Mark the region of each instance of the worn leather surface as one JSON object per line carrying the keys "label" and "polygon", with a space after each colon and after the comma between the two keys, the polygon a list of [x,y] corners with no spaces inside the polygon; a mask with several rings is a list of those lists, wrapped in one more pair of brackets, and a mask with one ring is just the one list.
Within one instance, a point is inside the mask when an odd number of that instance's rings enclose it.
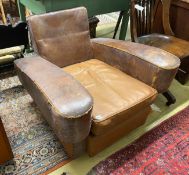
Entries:
{"label": "worn leather surface", "polygon": [[189,3],[189,0],[179,0],[187,3]]}
{"label": "worn leather surface", "polygon": [[67,143],[76,143],[81,141],[85,139],[88,135],[90,130],[91,122],[91,114],[93,103],[92,97],[82,85],[70,75],[66,73],[58,67],[40,57],[35,57],[31,58],[27,58],[16,60],[15,63],[16,69],[17,67],[19,77],[22,83],[26,88],[36,103],[46,119],[55,131],[59,139]]}
{"label": "worn leather surface", "polygon": [[137,80],[115,68],[112,67],[101,61],[94,59],[76,64],[63,68],[63,70],[72,75],[76,79],[89,91],[92,96],[94,100],[94,104],[92,114],[93,121],[91,131],[95,135],[99,135],[110,130],[124,121],[128,120],[134,116],[137,113],[142,110],[153,102],[156,96],[157,91],[144,83]]}
{"label": "worn leather surface", "polygon": [[159,34],[149,34],[151,35],[146,35],[138,38],[138,39],[140,43],[156,47],[162,49],[175,55],[181,59],[182,59],[189,56],[189,42],[186,41],[172,36],[170,36]]}
{"label": "worn leather surface", "polygon": [[67,66],[76,63],[84,61],[90,58],[92,53],[91,50],[89,30],[88,22],[88,18],[86,9],[82,7],[78,8],[61,11],[29,17],[28,22],[30,31],[32,38],[34,49],[38,54],[53,63],[60,67]]}
{"label": "worn leather surface", "polygon": [[112,129],[107,131],[100,135],[96,136],[90,133],[90,134],[87,141],[87,152],[90,156],[94,156],[95,155],[110,145],[111,145],[117,140],[124,136],[133,130],[145,123],[146,120],[151,110],[151,108],[149,107],[147,107],[135,114],[130,118],[128,120],[122,121],[122,123],[121,124],[114,127],[112,127]]}
{"label": "worn leather surface", "polygon": [[91,39],[92,43],[94,55],[94,57],[103,61],[119,69],[137,79],[153,87],[159,92],[166,92],[171,83],[177,71],[180,64],[180,60],[175,56],[167,52],[160,49],[147,46],[135,43],[110,39],[102,39],[99,38],[95,39]]}
{"label": "worn leather surface", "polygon": [[[85,8],[78,8],[56,12],[35,16],[29,18],[29,24],[31,35],[35,51],[42,57],[26,58],[18,60],[15,63],[21,81],[35,101],[40,110],[55,132],[69,154],[73,157],[85,149],[85,141],[89,135],[88,146],[89,154],[93,155],[112,143],[123,135],[142,124],[143,124],[150,110],[150,105],[156,97],[156,88],[159,92],[163,92],[167,90],[177,70],[180,63],[179,59],[171,54],[156,48],[129,42],[106,39],[95,39],[90,41],[89,34],[87,14]],[[94,107],[93,102],[92,95],[94,98]]]}

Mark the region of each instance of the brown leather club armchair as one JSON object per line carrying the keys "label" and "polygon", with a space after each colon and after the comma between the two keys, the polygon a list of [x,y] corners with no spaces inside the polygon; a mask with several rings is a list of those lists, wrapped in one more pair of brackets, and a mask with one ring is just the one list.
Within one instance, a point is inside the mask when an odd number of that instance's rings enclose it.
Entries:
{"label": "brown leather club armchair", "polygon": [[[156,98],[157,90],[160,92],[168,88],[176,72],[180,62],[178,58],[168,53],[158,49],[143,45],[129,42],[125,42],[111,39],[94,39],[90,40],[87,13],[86,9],[84,7],[30,17],[28,21],[35,50],[39,56],[29,58],[25,58],[15,61],[15,65],[18,71],[19,78],[34,100],[45,118],[60,140],[69,156],[76,157],[86,150],[91,157],[96,154],[132,130],[143,124],[151,110],[150,106]],[[162,58],[167,56],[167,60]]]}

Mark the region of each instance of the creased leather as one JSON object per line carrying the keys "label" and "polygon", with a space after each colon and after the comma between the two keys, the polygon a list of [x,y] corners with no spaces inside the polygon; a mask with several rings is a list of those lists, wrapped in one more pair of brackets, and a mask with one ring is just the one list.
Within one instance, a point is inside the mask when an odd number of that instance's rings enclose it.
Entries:
{"label": "creased leather", "polygon": [[91,131],[94,135],[98,135],[102,134],[106,131],[110,130],[125,121],[132,117],[139,111],[149,106],[153,102],[157,95],[157,91],[149,86],[140,81],[105,63],[96,59],[91,59],[91,60],[76,64],[63,68],[63,70],[70,74],[82,84],[88,91],[92,96],[94,100],[94,104],[92,114],[92,118],[93,118]]}
{"label": "creased leather", "polygon": [[150,109],[150,104],[155,100],[156,94],[156,89],[160,92],[164,92],[169,86],[175,74],[180,63],[178,58],[171,54],[151,47],[133,43],[107,39],[100,39],[90,40],[87,13],[84,7],[34,16],[30,17],[28,21],[32,38],[34,49],[41,57],[26,58],[15,61],[16,66],[20,80],[34,100],[44,116],[53,129],[68,153],[74,157],[79,154],[85,149],[85,145],[87,138],[93,138],[91,144],[86,146],[88,150],[93,149],[92,144],[97,140],[96,146],[101,145],[95,151],[91,151],[90,155],[94,154],[111,144],[116,140],[133,129],[143,124],[149,113]]}
{"label": "creased leather", "polygon": [[90,38],[88,22],[87,12],[85,8],[82,7],[78,8],[44,14],[40,15],[32,16],[28,18],[29,29],[32,37],[32,40],[35,52],[36,52],[41,56],[60,67],[68,66],[69,65],[87,60],[92,57],[92,52],[90,42]]}
{"label": "creased leather", "polygon": [[35,101],[42,112],[44,116],[48,122],[55,130],[60,140],[63,140],[68,143],[76,143],[81,141],[86,138],[89,133],[91,125],[91,114],[93,103],[92,97],[82,85],[78,82],[70,75],[66,73],[56,66],[42,58],[38,57],[32,58],[27,58],[16,60],[15,64],[18,71],[19,78]]}
{"label": "creased leather", "polygon": [[110,39],[102,39],[98,38],[91,40],[94,54],[94,58],[100,59],[108,64],[113,66],[134,77],[156,89],[159,93],[167,91],[167,90],[171,83],[177,71],[180,64],[180,59],[175,56],[167,52],[160,49],[147,46],[140,44],[129,42]]}

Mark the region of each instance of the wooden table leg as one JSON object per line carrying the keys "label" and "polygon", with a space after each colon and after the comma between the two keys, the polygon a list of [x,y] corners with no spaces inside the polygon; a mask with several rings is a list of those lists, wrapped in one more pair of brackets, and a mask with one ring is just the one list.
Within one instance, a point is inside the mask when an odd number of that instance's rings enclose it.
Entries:
{"label": "wooden table leg", "polygon": [[121,11],[118,18],[114,32],[113,39],[115,39],[119,28],[121,23],[121,21],[123,17],[124,11]]}
{"label": "wooden table leg", "polygon": [[127,29],[128,27],[129,15],[128,11],[130,10],[126,11],[123,12],[123,16],[121,28],[119,39],[121,40],[125,40]]}
{"label": "wooden table leg", "polygon": [[26,21],[25,7],[20,1],[21,0],[17,0],[18,8],[21,22],[22,21]]}
{"label": "wooden table leg", "polygon": [[[111,3],[107,4],[109,5],[104,6],[105,4],[103,0],[95,0],[95,4],[93,0],[64,0],[60,1],[56,0],[17,0],[19,9],[20,16],[22,21],[25,21],[25,7],[32,11],[33,14],[40,14],[53,11],[59,10],[63,10],[73,8],[80,6],[84,6],[88,9],[88,13],[89,17],[96,16],[96,15],[108,13],[118,11],[124,11],[123,16],[120,34],[119,39],[124,40],[125,40],[128,25],[129,17],[130,1],[128,0],[116,0],[119,2],[114,1],[110,1]],[[95,9],[94,5],[96,5]]]}

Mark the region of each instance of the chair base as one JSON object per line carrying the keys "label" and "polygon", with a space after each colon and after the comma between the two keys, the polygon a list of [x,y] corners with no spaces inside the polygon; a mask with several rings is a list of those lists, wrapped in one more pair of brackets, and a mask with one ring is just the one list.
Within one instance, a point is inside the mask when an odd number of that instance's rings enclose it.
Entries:
{"label": "chair base", "polygon": [[73,159],[79,157],[84,153],[86,152],[86,139],[78,143],[66,143],[62,140],[59,141],[61,142],[68,157]]}
{"label": "chair base", "polygon": [[74,143],[67,144],[60,140],[64,147],[64,149],[67,154],[70,158],[76,158],[80,156],[84,153],[85,153],[86,151],[89,156],[94,156],[109,146],[110,146],[119,139],[124,136],[131,132],[131,131],[144,124],[147,118],[151,111],[151,107],[149,106],[146,107],[146,108],[139,112],[131,118],[114,127],[110,130],[104,131],[104,134],[95,136],[91,132],[89,135],[86,139],[79,143]]}
{"label": "chair base", "polygon": [[172,93],[168,90],[169,91],[167,91],[161,94],[163,94],[163,95],[167,100],[166,105],[169,106],[175,103],[176,101],[176,99]]}
{"label": "chair base", "polygon": [[133,130],[144,124],[148,116],[151,111],[151,107],[149,106],[137,113],[129,119],[124,121],[120,124],[110,130],[106,131],[105,129],[104,134],[95,136],[91,132],[87,140],[87,152],[89,156],[93,156],[100,152],[107,147],[111,145],[116,141],[122,137],[128,134]]}

